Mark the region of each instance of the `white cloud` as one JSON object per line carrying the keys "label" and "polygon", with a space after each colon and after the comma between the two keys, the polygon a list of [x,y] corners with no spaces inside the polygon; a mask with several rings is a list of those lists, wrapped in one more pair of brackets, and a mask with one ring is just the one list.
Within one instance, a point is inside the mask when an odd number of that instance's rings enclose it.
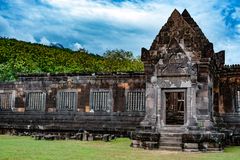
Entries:
{"label": "white cloud", "polygon": [[[11,10],[6,13],[0,11],[0,15],[13,16],[7,20],[0,17],[0,31],[1,35],[8,35],[23,40],[35,42],[35,37],[42,37],[39,43],[49,43],[49,40],[42,35],[46,35],[50,39],[60,43],[67,47],[74,49],[82,48],[82,45],[76,42],[83,42],[85,48],[91,52],[101,54],[106,49],[120,48],[133,51],[135,55],[139,55],[141,47],[149,48],[155,36],[159,31],[162,26],[167,20],[174,8],[176,8],[181,12],[185,7],[187,9],[203,31],[208,39],[213,43],[216,51],[222,50],[226,49],[226,57],[227,63],[240,63],[239,57],[233,60],[229,57],[235,57],[240,48],[237,44],[240,40],[240,37],[231,38],[222,13],[222,9],[227,9],[229,5],[227,1],[210,0],[194,1],[166,1],[162,0],[140,1],[124,1],[116,5],[109,0],[41,0],[42,5],[38,5],[31,1],[15,0],[17,1],[10,1],[11,5]],[[232,15],[233,18],[239,18],[239,7]],[[239,31],[240,27],[238,25],[235,29]]]}
{"label": "white cloud", "polygon": [[45,37],[43,37],[41,38],[39,43],[45,45],[50,45],[51,42]]}
{"label": "white cloud", "polygon": [[238,8],[235,8],[235,12],[233,12],[231,16],[232,16],[233,19],[240,19],[240,8],[236,7]]}
{"label": "white cloud", "polygon": [[36,42],[36,41],[32,34],[26,32],[22,32],[22,31],[15,28],[13,27],[15,26],[11,25],[9,21],[1,16],[0,17],[0,36],[4,37],[13,38],[19,39],[25,41],[32,42],[32,43]]}
{"label": "white cloud", "polygon": [[[105,22],[113,26],[118,27],[121,29],[129,29],[133,28],[142,30],[140,38],[144,38],[144,46],[140,46],[142,39],[136,39],[137,35],[133,36],[128,31],[126,32],[130,34],[125,36],[126,35],[119,35],[118,32],[112,34],[113,38],[118,38],[121,43],[123,39],[128,41],[132,41],[132,43],[127,42],[125,43],[123,42],[127,48],[132,48],[130,45],[137,47],[134,51],[137,50],[138,54],[141,47],[149,48],[150,44],[161,27],[167,20],[174,8],[180,9],[180,13],[184,8],[188,8],[188,9],[193,17],[198,23],[203,30],[203,31],[210,40],[210,41],[217,42],[223,35],[227,28],[224,25],[224,20],[221,16],[220,10],[213,9],[213,7],[217,1],[215,0],[210,2],[206,0],[200,2],[196,1],[176,1],[168,2],[156,0],[141,2],[136,3],[136,2],[127,1],[123,2],[119,5],[114,5],[109,1],[75,0],[41,0],[45,3],[50,5],[57,10],[63,19],[67,19],[71,21],[81,21],[85,22],[92,21]],[[107,49],[117,44],[110,43],[118,40],[109,40],[103,39],[98,43],[104,46],[108,45]],[[109,34],[110,31],[101,34]],[[122,46],[119,42],[117,45]],[[225,3],[221,6],[225,7]],[[210,16],[212,20],[208,20]]]}
{"label": "white cloud", "polygon": [[34,43],[36,43],[37,42],[34,37],[31,33],[21,33],[23,32],[19,33],[15,33],[19,31],[15,31],[14,35],[13,33],[11,37],[16,37],[14,38],[29,42]]}
{"label": "white cloud", "polygon": [[157,22],[163,23],[174,8],[175,7],[168,4],[160,3],[153,1],[149,3],[141,2],[143,3],[135,3],[126,1],[120,4],[122,5],[115,5],[108,1],[102,1],[84,0],[78,1],[80,0],[57,0],[59,1],[51,0],[44,0],[42,1],[50,5],[54,8],[60,12],[57,13],[61,14],[61,17],[69,18],[77,20],[79,19],[82,21],[92,21],[94,20],[110,22],[112,25],[124,27],[128,28],[133,26],[146,29],[147,28],[143,26],[153,26]]}
{"label": "white cloud", "polygon": [[239,58],[239,53],[240,55],[239,48],[240,40],[235,40],[227,39],[223,42],[222,40],[221,44],[225,51],[226,51],[225,55],[226,53],[225,57],[225,61],[229,63],[227,64],[238,64],[240,63]]}
{"label": "white cloud", "polygon": [[12,29],[10,25],[6,19],[1,16],[0,17],[0,33],[1,35],[0,36],[5,37],[9,37],[12,32]]}
{"label": "white cloud", "polygon": [[79,43],[77,42],[73,44],[72,50],[74,51],[78,51],[78,50],[83,48],[83,46]]}

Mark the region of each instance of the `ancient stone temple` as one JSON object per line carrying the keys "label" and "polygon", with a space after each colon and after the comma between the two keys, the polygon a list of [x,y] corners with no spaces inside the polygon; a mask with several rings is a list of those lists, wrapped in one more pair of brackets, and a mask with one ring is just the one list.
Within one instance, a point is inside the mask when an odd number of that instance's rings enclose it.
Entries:
{"label": "ancient stone temple", "polygon": [[184,150],[222,150],[221,142],[225,136],[215,128],[213,110],[215,104],[217,100],[217,87],[215,83],[219,77],[218,72],[224,63],[224,56],[223,52],[218,53],[214,53],[213,46],[204,35],[201,30],[185,9],[181,15],[177,10],[174,10],[167,22],[162,28],[154,40],[149,50],[142,48],[142,59],[145,68],[146,82],[146,114],[144,119],[141,123],[141,128],[135,134],[133,138],[133,145],[144,145],[150,147],[159,147],[163,149]]}
{"label": "ancient stone temple", "polygon": [[0,133],[28,132],[55,133],[61,134],[66,133],[76,133],[80,130],[85,130],[92,133],[108,133],[127,136],[131,137],[133,147],[188,151],[221,151],[227,145],[240,145],[240,65],[225,66],[225,51],[214,53],[213,45],[205,36],[197,24],[186,10],[181,14],[175,9],[154,40],[149,50],[143,48],[141,58],[144,64],[144,73],[82,74],[52,74],[20,75],[17,82],[0,83]]}

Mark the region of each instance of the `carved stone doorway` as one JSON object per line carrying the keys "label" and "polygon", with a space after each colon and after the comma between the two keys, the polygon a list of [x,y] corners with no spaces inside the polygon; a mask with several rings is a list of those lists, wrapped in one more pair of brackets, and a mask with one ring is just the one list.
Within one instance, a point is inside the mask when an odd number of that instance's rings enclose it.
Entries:
{"label": "carved stone doorway", "polygon": [[185,92],[182,90],[176,90],[172,91],[170,90],[164,92],[165,114],[165,124],[168,125],[184,125],[185,119],[185,101],[186,97],[185,96]]}

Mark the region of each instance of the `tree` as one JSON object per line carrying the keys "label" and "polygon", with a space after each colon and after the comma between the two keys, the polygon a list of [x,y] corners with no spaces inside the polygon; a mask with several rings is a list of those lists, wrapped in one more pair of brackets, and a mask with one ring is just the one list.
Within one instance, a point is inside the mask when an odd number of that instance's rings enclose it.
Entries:
{"label": "tree", "polygon": [[130,72],[143,71],[143,63],[138,59],[134,58],[133,53],[129,51],[127,51],[120,49],[121,50],[117,49],[113,50],[107,50],[103,55],[103,56],[105,59],[105,67],[107,72]]}
{"label": "tree", "polygon": [[127,51],[120,49],[115,49],[113,50],[107,50],[103,55],[104,58],[111,60],[132,60],[134,59],[133,54],[131,51]]}

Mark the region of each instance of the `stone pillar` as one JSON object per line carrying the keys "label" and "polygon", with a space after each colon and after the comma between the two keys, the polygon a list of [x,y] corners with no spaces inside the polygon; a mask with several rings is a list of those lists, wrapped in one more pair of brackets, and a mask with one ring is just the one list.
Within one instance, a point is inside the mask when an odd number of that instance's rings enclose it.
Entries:
{"label": "stone pillar", "polygon": [[210,63],[208,58],[203,58],[205,59],[202,59],[199,65],[198,72],[198,83],[197,85],[198,89],[196,95],[197,96],[196,100],[197,110],[198,126],[211,129],[210,128],[213,126],[212,119],[212,113],[211,113],[213,105],[212,92],[212,83],[210,67]]}
{"label": "stone pillar", "polygon": [[157,114],[157,104],[158,100],[157,97],[158,97],[157,77],[153,76],[151,79],[151,83],[147,82],[146,85],[146,112],[144,120],[141,122],[141,126],[156,126]]}
{"label": "stone pillar", "polygon": [[197,124],[196,108],[196,87],[195,85],[191,85],[193,86],[188,89],[189,90],[188,94],[186,98],[188,98],[190,102],[189,103],[189,115],[188,115],[189,117],[187,122],[187,126],[196,126]]}

